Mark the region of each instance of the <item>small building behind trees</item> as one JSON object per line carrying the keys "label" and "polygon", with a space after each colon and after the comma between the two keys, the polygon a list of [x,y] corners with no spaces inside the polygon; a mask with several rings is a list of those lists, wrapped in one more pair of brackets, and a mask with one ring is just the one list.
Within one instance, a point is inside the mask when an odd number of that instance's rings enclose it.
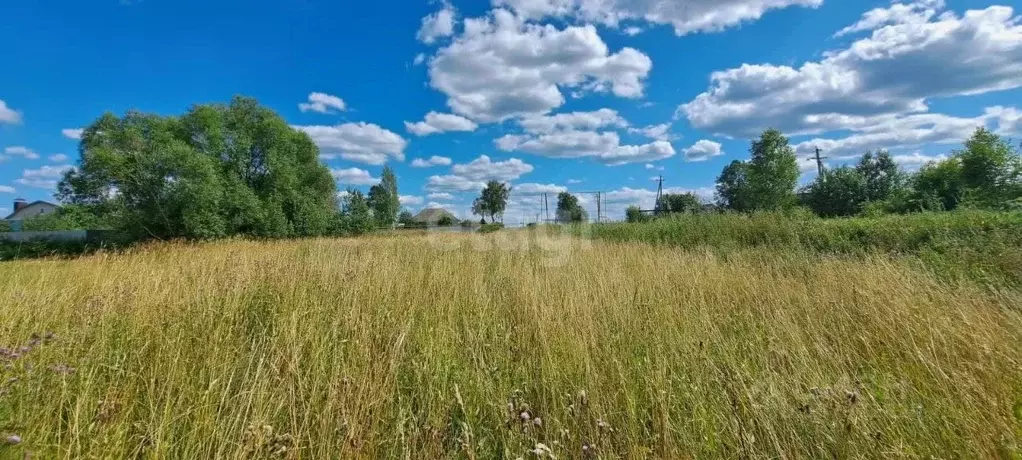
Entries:
{"label": "small building behind trees", "polygon": [[439,226],[444,224],[451,225],[459,221],[455,215],[445,209],[439,208],[428,208],[421,211],[413,217],[413,220],[420,225],[431,226]]}

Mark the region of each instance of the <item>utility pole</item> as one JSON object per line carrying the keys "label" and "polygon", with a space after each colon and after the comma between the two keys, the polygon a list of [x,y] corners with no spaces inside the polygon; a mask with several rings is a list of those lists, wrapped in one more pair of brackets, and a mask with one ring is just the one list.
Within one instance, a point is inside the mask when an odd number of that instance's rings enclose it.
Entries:
{"label": "utility pole", "polygon": [[543,203],[544,221],[545,223],[549,223],[549,210],[548,205],[547,194],[545,191],[543,194]]}
{"label": "utility pole", "polygon": [[823,177],[825,173],[824,166],[822,160],[828,157],[821,157],[821,151],[817,146],[815,149],[815,160],[817,164],[818,168],[818,173],[820,177]]}
{"label": "utility pole", "polygon": [[660,215],[662,212],[662,207],[663,185],[663,176],[659,174],[657,181],[658,183],[658,187],[654,209],[654,215]]}
{"label": "utility pole", "polygon": [[601,203],[602,193],[597,191],[596,195],[597,207],[597,211],[596,222],[600,224],[602,217],[602,201]]}

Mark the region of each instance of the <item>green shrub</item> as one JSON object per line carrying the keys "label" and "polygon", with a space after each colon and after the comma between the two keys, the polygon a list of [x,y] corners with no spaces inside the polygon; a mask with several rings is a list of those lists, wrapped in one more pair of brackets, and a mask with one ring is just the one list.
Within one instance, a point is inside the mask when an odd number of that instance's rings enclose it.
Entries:
{"label": "green shrub", "polygon": [[481,233],[490,233],[498,231],[504,228],[504,223],[490,223],[483,225],[481,225],[478,231]]}

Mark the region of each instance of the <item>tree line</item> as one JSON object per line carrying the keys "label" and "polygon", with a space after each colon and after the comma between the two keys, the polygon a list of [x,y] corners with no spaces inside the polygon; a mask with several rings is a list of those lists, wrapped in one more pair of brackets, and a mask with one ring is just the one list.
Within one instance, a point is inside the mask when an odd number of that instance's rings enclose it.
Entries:
{"label": "tree line", "polygon": [[[749,160],[735,160],[726,166],[716,180],[716,202],[710,206],[703,205],[694,194],[665,195],[660,205],[665,213],[690,212],[714,208],[739,212],[778,211],[803,206],[822,217],[838,217],[931,211],[949,211],[961,208],[996,210],[1022,210],[1022,162],[1018,149],[1007,140],[984,128],[978,128],[960,149],[954,151],[945,158],[927,163],[914,173],[902,170],[888,151],[867,152],[853,165],[827,169],[806,186],[798,188],[799,169],[797,157],[787,138],[780,131],[769,129],[751,143]],[[648,218],[634,206],[625,211],[628,221],[635,222]]]}

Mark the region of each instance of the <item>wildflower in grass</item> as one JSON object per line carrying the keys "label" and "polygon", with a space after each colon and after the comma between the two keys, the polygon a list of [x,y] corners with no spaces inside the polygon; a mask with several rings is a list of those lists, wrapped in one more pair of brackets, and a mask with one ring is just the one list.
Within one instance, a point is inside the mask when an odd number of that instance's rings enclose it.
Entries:
{"label": "wildflower in grass", "polygon": [[537,443],[531,451],[531,452],[538,457],[543,457],[547,456],[551,458],[557,458],[553,454],[551,449],[543,443]]}
{"label": "wildflower in grass", "polygon": [[11,445],[16,445],[21,443],[22,439],[19,435],[15,434],[11,434],[4,437],[4,444]]}
{"label": "wildflower in grass", "polygon": [[527,411],[523,411],[519,414],[519,418],[524,422],[528,422],[529,421],[531,417],[529,412]]}
{"label": "wildflower in grass", "polygon": [[542,426],[542,418],[540,417],[535,417],[533,420],[533,424],[538,427]]}

